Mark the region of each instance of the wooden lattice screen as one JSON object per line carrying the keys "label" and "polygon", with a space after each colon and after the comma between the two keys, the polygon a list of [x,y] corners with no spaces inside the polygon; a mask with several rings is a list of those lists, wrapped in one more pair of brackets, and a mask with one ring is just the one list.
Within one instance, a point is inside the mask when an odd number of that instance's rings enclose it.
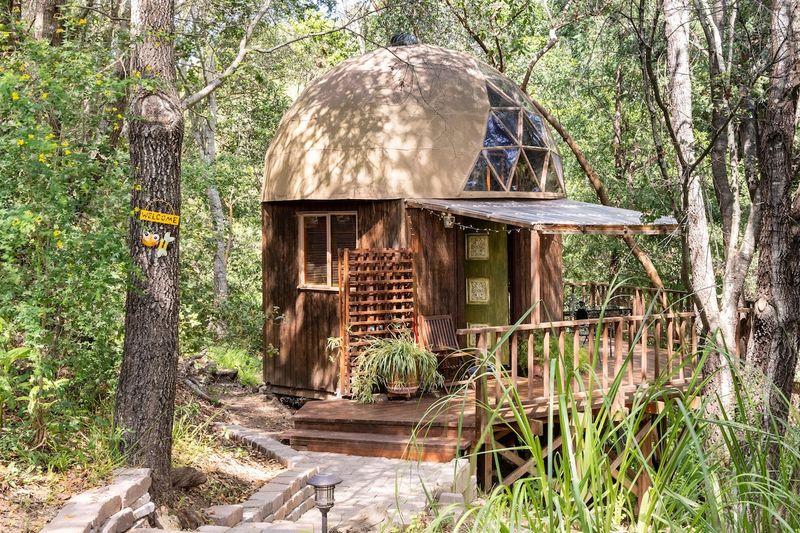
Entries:
{"label": "wooden lattice screen", "polygon": [[343,395],[349,395],[353,365],[363,350],[369,337],[383,337],[398,331],[415,332],[415,301],[412,253],[407,249],[357,249],[341,251],[339,265],[340,309],[342,346],[340,361],[340,389]]}

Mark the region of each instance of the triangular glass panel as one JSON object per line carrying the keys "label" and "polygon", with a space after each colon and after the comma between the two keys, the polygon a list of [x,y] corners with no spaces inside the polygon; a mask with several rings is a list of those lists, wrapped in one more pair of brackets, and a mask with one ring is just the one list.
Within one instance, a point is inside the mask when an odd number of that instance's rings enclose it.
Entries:
{"label": "triangular glass panel", "polygon": [[528,112],[523,116],[522,123],[522,144],[526,146],[537,146],[542,148],[546,148],[545,140],[544,125],[540,116],[530,112]]}
{"label": "triangular glass panel", "polygon": [[489,173],[488,164],[482,154],[479,155],[467,180],[464,190],[467,191],[484,191],[488,190],[488,180],[485,176]]}
{"label": "triangular glass panel", "polygon": [[548,150],[534,149],[525,148],[525,153],[532,169],[537,177],[539,178],[540,188],[544,183],[543,175],[546,169],[546,163],[548,156]]}
{"label": "triangular glass panel", "polygon": [[469,176],[464,191],[487,191],[504,190],[494,173],[490,169],[488,164],[482,153],[478,158]]}
{"label": "triangular glass panel", "polygon": [[537,178],[531,168],[525,156],[520,156],[516,168],[510,189],[510,191],[521,192],[539,192],[540,190]]}
{"label": "triangular glass panel", "polygon": [[546,147],[544,127],[542,119],[537,113],[526,112],[523,119],[523,125],[522,144],[526,146]]}
{"label": "triangular glass panel", "polygon": [[511,81],[503,76],[495,76],[488,78],[497,88],[499,88],[506,97],[514,102],[516,106],[522,106],[525,100],[521,90]]}
{"label": "triangular glass panel", "polygon": [[515,105],[513,101],[504,96],[500,91],[491,85],[492,84],[487,83],[486,85],[489,101],[491,107],[511,107]]}
{"label": "triangular glass panel", "polygon": [[519,130],[518,123],[520,111],[519,109],[514,109],[510,110],[506,109],[496,109],[492,111],[501,121],[506,128],[512,135],[515,140],[519,139]]}
{"label": "triangular glass panel", "polygon": [[520,151],[517,147],[513,149],[489,150],[483,151],[498,176],[502,182],[504,186],[501,190],[505,190],[509,184],[514,171],[514,167]]}
{"label": "triangular glass panel", "polygon": [[547,174],[545,182],[545,190],[548,192],[563,192],[562,183],[562,179],[563,173],[561,159],[559,155],[551,151],[550,156],[550,162],[547,169]]}
{"label": "triangular glass panel", "polygon": [[498,118],[491,113],[490,112],[487,124],[487,128],[483,146],[488,147],[505,146],[516,145],[517,143],[509,134]]}

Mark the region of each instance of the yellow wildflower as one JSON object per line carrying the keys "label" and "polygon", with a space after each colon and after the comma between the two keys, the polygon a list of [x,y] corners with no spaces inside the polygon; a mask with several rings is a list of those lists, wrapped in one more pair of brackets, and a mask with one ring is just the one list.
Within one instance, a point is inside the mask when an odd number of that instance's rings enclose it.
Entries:
{"label": "yellow wildflower", "polygon": [[142,190],[142,186],[139,184],[135,184],[133,188],[137,191],[141,191]]}
{"label": "yellow wildflower", "polygon": [[20,222],[19,219],[15,218],[13,220],[12,218],[11,224],[12,226],[16,226],[19,225]]}
{"label": "yellow wildflower", "polygon": [[31,140],[35,138],[36,137],[32,134],[28,134],[28,139],[32,139]]}
{"label": "yellow wildflower", "polygon": [[111,111],[113,112],[117,112],[118,110],[118,108],[116,107],[111,107]]}
{"label": "yellow wildflower", "polygon": [[12,92],[11,95],[12,100],[15,101],[19,99],[20,97],[18,93],[16,92]]}
{"label": "yellow wildflower", "polygon": [[30,75],[26,73],[26,74],[21,75],[20,78],[21,81],[26,81],[30,79]]}
{"label": "yellow wildflower", "polygon": [[41,215],[38,215],[34,220],[36,224],[40,224],[42,222],[43,218]]}
{"label": "yellow wildflower", "polygon": [[122,119],[124,118],[123,115],[118,113],[116,116],[117,119]]}
{"label": "yellow wildflower", "polygon": [[62,249],[63,247],[63,241],[59,240],[58,240],[56,244],[56,245],[58,249]]}
{"label": "yellow wildflower", "polygon": [[41,93],[41,98],[43,99],[47,99],[49,95],[49,93],[48,92],[45,92]]}
{"label": "yellow wildflower", "polygon": [[24,145],[25,143],[26,142],[22,139],[18,139],[17,141],[17,145],[20,146]]}
{"label": "yellow wildflower", "polygon": [[55,136],[53,133],[49,133],[45,135],[45,139],[48,140],[50,140],[54,138]]}
{"label": "yellow wildflower", "polygon": [[32,211],[28,210],[27,209],[24,213],[25,216],[27,217],[31,217],[33,215]]}
{"label": "yellow wildflower", "polygon": [[54,237],[59,237],[61,234],[60,230],[56,229],[54,229],[53,234]]}
{"label": "yellow wildflower", "polygon": [[100,79],[98,79],[94,82],[97,83],[95,84],[99,86],[103,84],[103,81]]}
{"label": "yellow wildflower", "polygon": [[72,153],[71,150],[67,149],[64,150],[64,155],[68,156]]}
{"label": "yellow wildflower", "polygon": [[61,146],[63,147],[67,147],[69,145],[68,141],[65,140],[61,142]]}
{"label": "yellow wildflower", "polygon": [[59,34],[65,32],[64,28],[59,27],[54,31]]}
{"label": "yellow wildflower", "polygon": [[40,153],[38,157],[38,160],[43,163],[46,163],[47,161],[46,155],[44,153]]}
{"label": "yellow wildflower", "polygon": [[78,24],[81,25],[85,25],[87,22],[88,21],[84,18],[80,18],[78,21]]}

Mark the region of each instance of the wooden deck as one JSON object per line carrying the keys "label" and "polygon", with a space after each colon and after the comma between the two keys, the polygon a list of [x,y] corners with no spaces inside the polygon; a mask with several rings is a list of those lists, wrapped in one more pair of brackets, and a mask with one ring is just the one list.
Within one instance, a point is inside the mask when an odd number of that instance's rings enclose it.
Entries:
{"label": "wooden deck", "polygon": [[449,461],[469,448],[475,440],[475,401],[441,400],[426,397],[412,400],[393,400],[367,405],[348,400],[308,401],[293,417],[294,429],[283,433],[281,438],[298,449],[380,457],[416,459],[435,462]]}
{"label": "wooden deck", "polygon": [[[470,366],[479,369],[469,384],[447,399],[425,398],[363,405],[350,400],[310,401],[293,416],[294,428],[282,435],[283,440],[300,449],[357,455],[415,459],[427,461],[448,461],[473,449],[489,424],[486,406],[501,415],[493,421],[491,433],[481,445],[484,450],[513,435],[514,411],[508,403],[508,389],[514,388],[532,431],[542,436],[551,410],[558,418],[558,393],[569,389],[580,410],[593,410],[610,401],[618,408],[631,405],[636,391],[660,379],[675,390],[685,390],[697,367],[698,342],[693,313],[675,313],[656,317],[631,316],[468,329],[457,332],[463,337],[472,336],[476,344]],[[507,451],[498,451],[504,458],[517,466],[507,479],[514,480],[529,470],[528,460]],[[478,476],[484,488],[492,485],[493,462],[479,458]]]}
{"label": "wooden deck", "polygon": [[[393,400],[367,405],[350,400],[309,401],[293,417],[294,429],[283,433],[282,438],[298,449],[359,455],[417,459],[436,462],[448,461],[470,449],[474,444],[476,437],[476,396],[474,388],[467,388],[456,398],[449,401],[427,397],[410,400]],[[525,377],[516,377],[516,388],[534,431],[541,432],[551,407],[558,416],[558,401],[551,402],[545,388],[545,378],[538,376],[530,381]],[[644,383],[655,380],[656,368],[667,369],[670,364],[667,355],[662,354],[657,365],[652,351],[648,362],[642,370],[640,353],[633,353],[634,366],[623,377],[618,402],[629,405],[636,389]],[[580,391],[591,390],[616,375],[615,360],[610,360],[604,373],[599,365],[593,378],[584,375],[584,386],[573,394],[579,403],[586,401],[586,394]],[[503,390],[498,380],[489,377],[487,384],[489,405],[494,407]],[[683,373],[674,368],[675,376],[670,382],[671,387],[684,388],[691,374],[691,367],[684,367]],[[592,399],[592,408],[596,408],[604,399],[604,394],[595,394]],[[510,409],[506,407],[500,410],[506,419],[510,419]],[[506,387],[512,383],[506,378],[503,383]]]}

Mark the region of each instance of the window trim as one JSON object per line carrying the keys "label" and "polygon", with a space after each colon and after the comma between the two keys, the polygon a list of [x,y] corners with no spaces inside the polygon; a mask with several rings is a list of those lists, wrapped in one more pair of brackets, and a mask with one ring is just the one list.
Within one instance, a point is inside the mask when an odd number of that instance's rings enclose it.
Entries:
{"label": "window trim", "polygon": [[[355,219],[355,246],[358,247],[359,243],[358,220],[358,213],[355,211],[300,211],[297,215],[299,239],[299,251],[298,256],[299,276],[300,282],[297,288],[303,290],[338,291],[340,287],[332,285],[333,277],[334,273],[332,272],[333,258],[331,224],[330,220],[332,216],[344,215],[353,216]],[[325,217],[327,220],[326,252],[327,256],[327,284],[307,283],[305,277],[305,241],[304,220],[309,217]]]}

